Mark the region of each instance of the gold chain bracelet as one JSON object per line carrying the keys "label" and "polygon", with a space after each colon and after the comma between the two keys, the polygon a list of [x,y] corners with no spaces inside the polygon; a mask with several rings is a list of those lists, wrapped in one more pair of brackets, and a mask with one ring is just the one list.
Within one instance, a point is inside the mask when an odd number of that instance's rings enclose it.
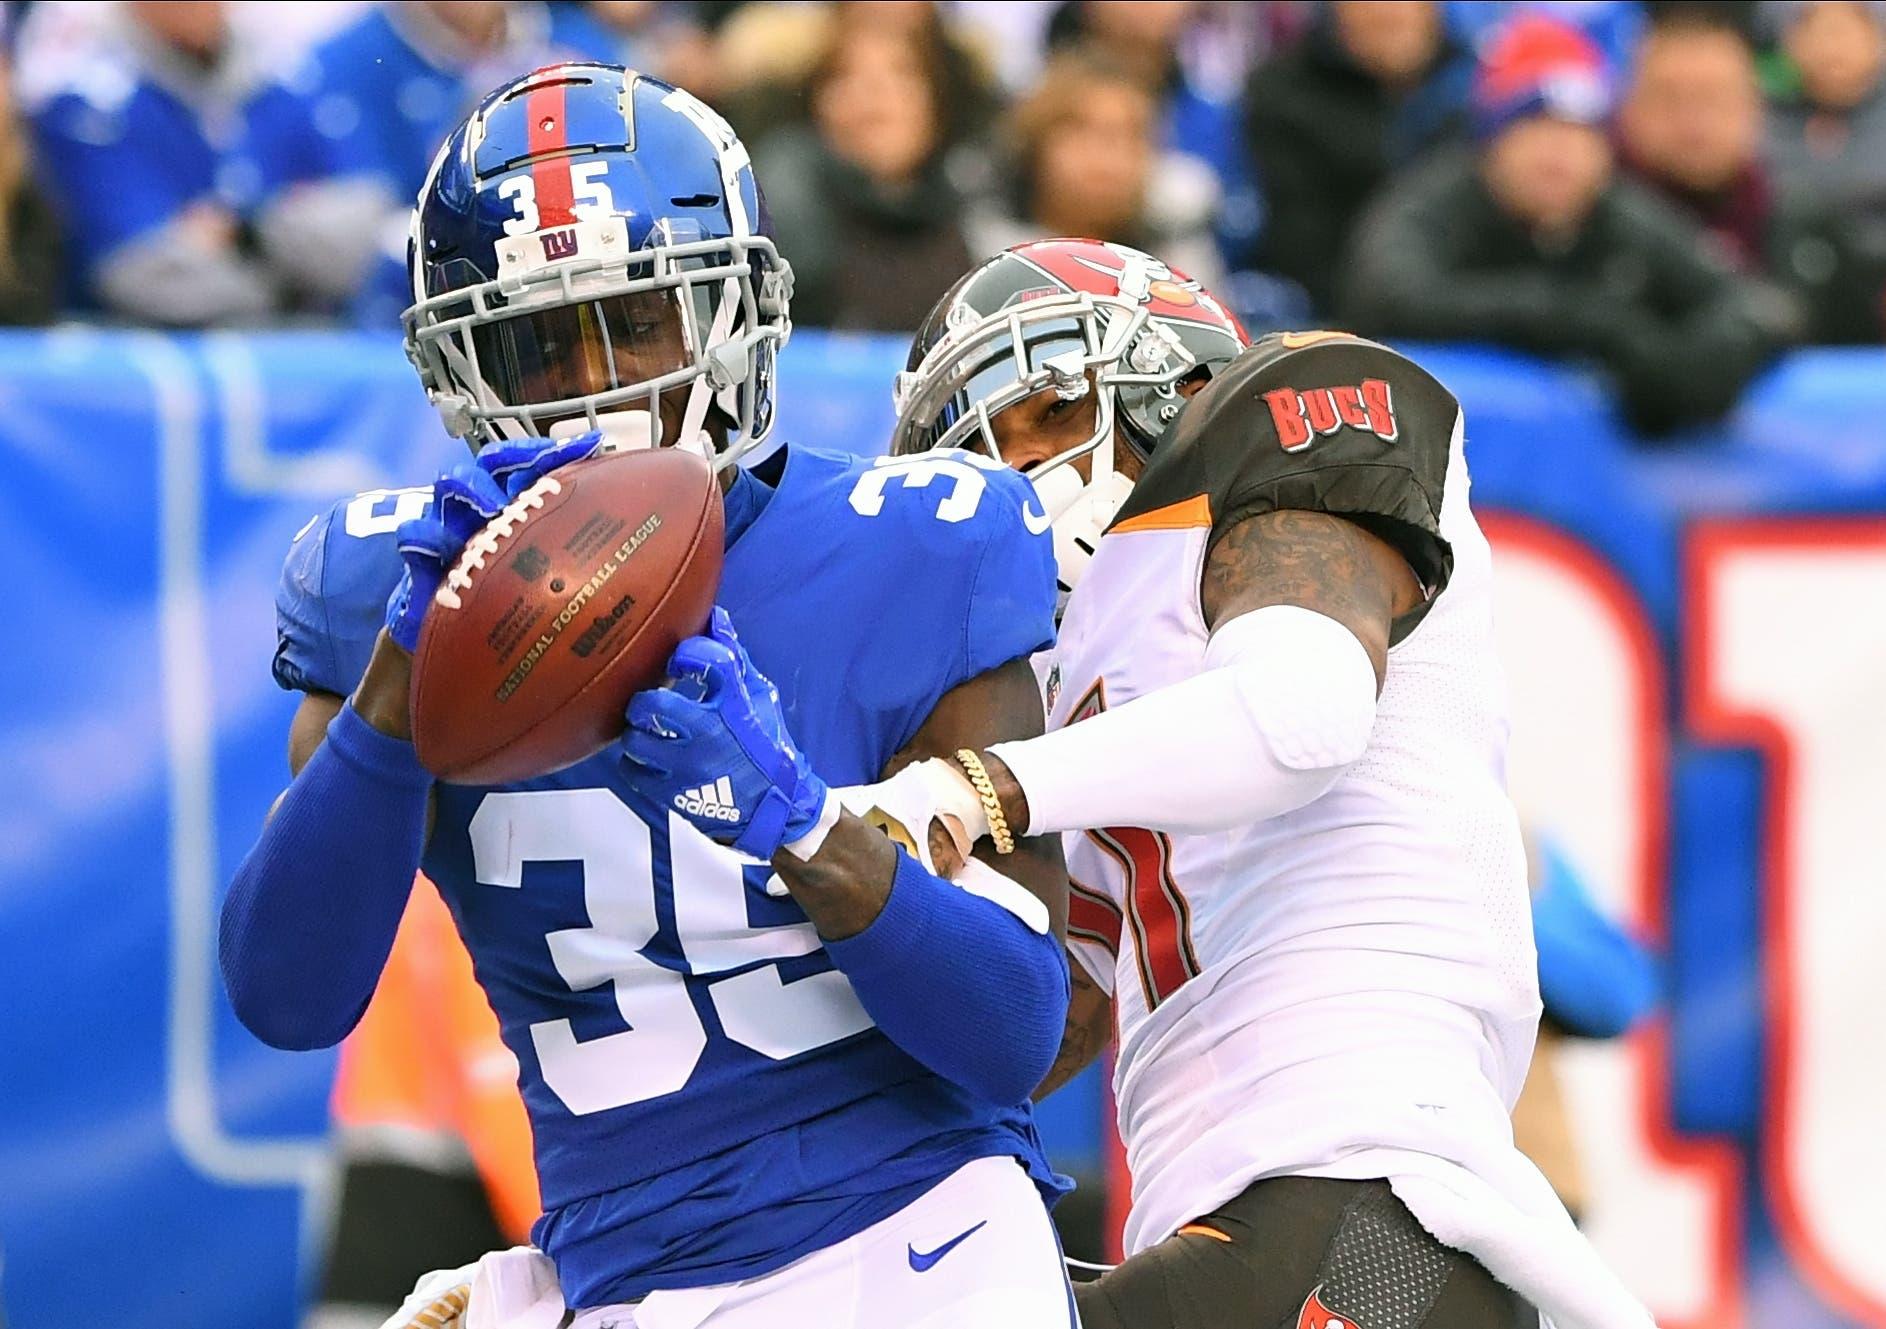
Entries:
{"label": "gold chain bracelet", "polygon": [[1004,855],[1014,852],[1015,842],[993,783],[979,755],[971,749],[961,749],[956,755],[985,810],[989,824],[990,837],[998,854]]}

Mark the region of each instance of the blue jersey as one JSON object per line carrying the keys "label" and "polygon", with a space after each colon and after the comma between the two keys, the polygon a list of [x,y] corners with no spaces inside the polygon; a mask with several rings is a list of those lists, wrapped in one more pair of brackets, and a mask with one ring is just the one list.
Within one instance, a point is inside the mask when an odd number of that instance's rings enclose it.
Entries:
{"label": "blue jersey", "polygon": [[408,204],[420,191],[433,154],[478,98],[498,84],[533,68],[570,59],[615,60],[622,56],[621,44],[577,6],[514,5],[503,49],[464,68],[427,49],[424,16],[401,5],[377,5],[315,49],[285,80],[263,87],[246,107],[237,168],[228,174],[236,204],[245,210],[262,206],[294,184],[341,177],[372,178],[402,205]]}
{"label": "blue jersey", "polygon": [[[764,893],[769,870],[746,866],[665,808],[640,801],[606,753],[552,776],[502,788],[442,786],[424,866],[450,906],[520,1068],[546,1211],[533,1236],[557,1262],[567,1300],[580,1307],[631,1299],[657,1288],[719,1283],[758,1275],[863,1230],[975,1156],[1015,1155],[1050,1199],[1062,1189],[1043,1159],[1027,1103],[992,1106],[933,1074],[877,1031],[796,903]],[[719,595],[755,662],[778,685],[791,731],[820,775],[834,786],[874,781],[952,687],[1050,643],[1056,583],[1045,521],[1024,478],[962,453],[874,461],[790,449],[777,490],[728,548]],[[337,506],[296,538],[279,597],[278,680],[290,688],[349,693],[362,672],[400,566],[391,531],[425,503],[424,490],[375,491]]]}

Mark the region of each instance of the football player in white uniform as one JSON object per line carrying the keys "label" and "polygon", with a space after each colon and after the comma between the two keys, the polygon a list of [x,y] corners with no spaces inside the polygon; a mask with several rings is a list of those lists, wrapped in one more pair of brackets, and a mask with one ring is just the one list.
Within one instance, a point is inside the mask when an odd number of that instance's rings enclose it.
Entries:
{"label": "football player in white uniform", "polygon": [[898,385],[897,452],[980,447],[1031,474],[1052,517],[1065,601],[1059,644],[1039,662],[1052,733],[926,765],[933,798],[978,838],[1063,832],[1076,898],[1067,929],[1076,982],[1065,1045],[1044,1093],[1091,1060],[1117,1031],[1114,1089],[1134,1188],[1124,1265],[1081,1290],[1087,1328],[1515,1329],[1547,1318],[1560,1329],[1641,1328],[1651,1319],[1594,1255],[1536,1169],[1513,1147],[1509,1114],[1524,1079],[1540,1011],[1521,836],[1504,784],[1505,698],[1491,632],[1489,548],[1468,507],[1460,405],[1445,387],[1404,355],[1342,332],[1278,333],[1251,344],[1210,294],[1146,254],[1083,240],[1021,245],[968,273],[931,312]]}

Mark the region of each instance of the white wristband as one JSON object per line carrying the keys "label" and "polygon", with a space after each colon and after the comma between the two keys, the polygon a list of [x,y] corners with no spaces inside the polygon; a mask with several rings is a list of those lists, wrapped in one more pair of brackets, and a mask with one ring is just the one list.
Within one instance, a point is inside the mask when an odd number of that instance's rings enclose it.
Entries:
{"label": "white wristband", "polygon": [[798,839],[782,844],[781,848],[804,861],[808,861],[816,855],[839,818],[843,808],[837,792],[828,788],[825,800],[818,819],[811,830]]}

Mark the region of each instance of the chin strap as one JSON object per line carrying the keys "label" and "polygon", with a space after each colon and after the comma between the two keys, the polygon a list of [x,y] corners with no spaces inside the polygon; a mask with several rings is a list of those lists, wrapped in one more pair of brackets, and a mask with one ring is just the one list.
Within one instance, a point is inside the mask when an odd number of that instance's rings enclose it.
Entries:
{"label": "chin strap", "polygon": [[[723,284],[721,298],[699,354],[705,363],[705,371],[691,383],[680,432],[682,439],[705,439],[704,426],[708,411],[721,391],[734,386],[745,378],[749,370],[744,347],[728,342],[736,312],[740,307],[738,288],[731,279]],[[736,462],[740,449],[732,447],[715,450],[710,446],[707,457],[717,472]],[[736,429],[746,427],[743,421],[736,424]]]}
{"label": "chin strap", "polygon": [[[660,445],[659,420],[645,409],[597,413],[595,427],[602,435],[602,442],[596,450],[598,455],[646,449]],[[695,453],[713,463],[716,451],[709,436],[697,427],[692,435],[683,434],[683,440],[672,445],[678,449]],[[591,427],[587,417],[558,422],[550,427],[549,436],[553,441],[577,437],[589,432]]]}
{"label": "chin strap", "polygon": [[[1132,482],[1112,467],[1110,455],[1104,461],[1105,471],[1084,482],[1071,462],[1054,468],[1036,482],[1036,489],[1050,520],[1059,587],[1057,614],[1064,610],[1068,599],[1092,557],[1100,539],[1131,492]],[[1101,471],[1104,448],[1095,452],[1095,471]]]}

